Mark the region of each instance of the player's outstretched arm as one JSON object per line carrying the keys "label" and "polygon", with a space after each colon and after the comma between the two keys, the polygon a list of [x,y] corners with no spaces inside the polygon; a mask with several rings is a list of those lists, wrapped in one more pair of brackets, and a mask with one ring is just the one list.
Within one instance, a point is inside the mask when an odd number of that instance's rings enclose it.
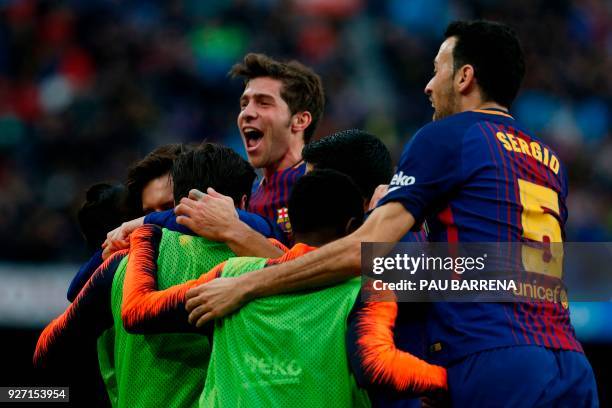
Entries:
{"label": "player's outstretched arm", "polygon": [[191,280],[164,290],[157,290],[157,252],[162,233],[161,228],[153,225],[146,225],[132,232],[130,239],[130,255],[124,280],[121,316],[125,329],[131,333],[195,332],[195,328],[187,323],[188,314],[185,309],[185,294],[188,289],[209,281],[220,275],[224,263],[219,265],[196,280]]}
{"label": "player's outstretched arm", "polygon": [[397,242],[411,228],[415,221],[413,217],[400,203],[391,202],[376,209],[362,226],[350,235],[326,245],[293,261],[273,266],[234,278],[221,278],[207,284],[199,286],[187,292],[187,309],[190,313],[189,322],[199,327],[214,319],[222,317],[235,310],[248,301],[255,298],[333,284],[345,280],[358,274],[360,269],[361,255],[361,242]]}
{"label": "player's outstretched arm", "polygon": [[64,312],[45,327],[38,340],[33,359],[34,366],[40,367],[48,365],[56,361],[60,362],[73,349],[70,345],[89,340],[94,340],[101,335],[103,331],[111,327],[113,323],[110,301],[112,285],[115,272],[121,261],[127,254],[127,249],[115,253],[98,267],[89,279],[73,302]]}
{"label": "player's outstretched arm", "polygon": [[283,255],[282,251],[269,243],[266,237],[254,230],[239,218],[232,198],[219,193],[209,187],[206,194],[196,190],[191,190],[188,198],[183,198],[175,210],[178,223],[187,227],[200,236],[213,240],[226,243],[237,256],[254,256],[268,258],[275,258]]}

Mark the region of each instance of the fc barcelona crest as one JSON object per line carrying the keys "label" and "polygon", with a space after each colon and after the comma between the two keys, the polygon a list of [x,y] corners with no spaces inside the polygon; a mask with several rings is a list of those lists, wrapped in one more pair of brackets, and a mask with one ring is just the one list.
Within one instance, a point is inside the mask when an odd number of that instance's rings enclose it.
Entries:
{"label": "fc barcelona crest", "polygon": [[291,233],[292,231],[291,224],[289,219],[288,208],[284,207],[277,210],[277,223],[285,233]]}

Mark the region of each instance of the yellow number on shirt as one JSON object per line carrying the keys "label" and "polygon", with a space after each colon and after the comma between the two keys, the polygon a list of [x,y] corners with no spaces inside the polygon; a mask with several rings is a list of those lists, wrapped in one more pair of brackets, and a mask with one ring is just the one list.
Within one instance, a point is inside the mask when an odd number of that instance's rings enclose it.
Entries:
{"label": "yellow number on shirt", "polygon": [[535,248],[524,245],[522,251],[523,265],[527,271],[536,272],[561,279],[563,254],[561,228],[558,219],[560,213],[558,195],[554,190],[519,178],[518,182],[521,202],[523,209],[521,219],[523,230],[523,236],[529,240],[546,244],[543,248]]}

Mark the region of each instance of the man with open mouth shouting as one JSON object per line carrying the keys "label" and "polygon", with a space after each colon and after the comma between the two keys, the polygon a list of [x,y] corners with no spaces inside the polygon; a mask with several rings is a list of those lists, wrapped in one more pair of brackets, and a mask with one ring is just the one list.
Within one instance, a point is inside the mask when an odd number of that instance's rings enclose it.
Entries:
{"label": "man with open mouth shouting", "polygon": [[[240,100],[240,111],[237,118],[237,122],[249,161],[254,167],[262,170],[263,177],[254,184],[248,212],[240,211],[237,215],[233,203],[218,207],[225,197],[215,192],[210,195],[194,190],[171,212],[164,212],[129,222],[109,233],[109,242],[125,241],[130,233],[144,222],[165,226],[178,223],[207,238],[228,243],[234,252],[244,255],[276,256],[277,252],[272,253],[265,239],[258,232],[268,237],[273,237],[287,244],[292,244],[291,228],[286,207],[293,183],[307,171],[301,156],[302,148],[311,140],[324,108],[324,93],[321,78],[309,68],[296,61],[280,62],[262,54],[248,53],[243,61],[233,66],[229,73],[233,77],[244,78],[245,88]],[[217,198],[215,206],[209,201]]]}
{"label": "man with open mouth shouting", "polygon": [[296,61],[280,62],[262,54],[248,53],[241,62],[235,65],[230,71],[231,77],[242,77],[245,82],[245,88],[240,100],[240,111],[237,122],[249,160],[254,167],[263,170],[263,176],[254,189],[249,210],[273,220],[288,234],[291,230],[286,213],[287,202],[292,185],[305,171],[305,165],[301,156],[302,149],[312,137],[324,108],[324,93],[320,77],[309,68]]}

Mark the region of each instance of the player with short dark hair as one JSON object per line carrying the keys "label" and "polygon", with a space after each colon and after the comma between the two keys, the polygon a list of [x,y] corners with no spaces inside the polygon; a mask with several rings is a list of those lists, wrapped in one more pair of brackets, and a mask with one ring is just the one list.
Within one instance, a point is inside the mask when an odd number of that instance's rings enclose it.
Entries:
{"label": "player with short dark hair", "polygon": [[[356,196],[361,197],[356,186],[349,177],[333,170],[316,170],[296,182],[297,189],[289,200],[295,207],[289,210],[290,215],[296,219],[296,232],[300,242],[309,244],[313,246],[322,240],[326,242],[336,237],[345,235],[347,231],[355,229],[363,217],[363,207],[355,204],[360,202]],[[141,330],[144,322],[150,325],[147,330],[157,332],[183,330],[187,325],[187,314],[184,307],[184,294],[187,289],[196,285],[195,281],[187,282],[165,291],[156,291],[151,287],[143,287],[143,282],[136,278],[128,270],[127,279],[134,284],[126,293],[131,292],[129,299],[123,307],[124,323],[129,330]],[[140,277],[145,273],[150,275],[150,270],[145,270],[135,263],[132,268]],[[324,192],[330,200],[326,201],[318,199]],[[163,316],[168,314],[174,316],[166,320]],[[338,184],[335,188],[333,184],[335,180]],[[201,279],[209,280],[211,276]],[[151,296],[149,300],[144,296]]]}
{"label": "player with short dark hair", "polygon": [[80,208],[77,213],[77,219],[82,233],[90,250],[94,251],[99,249],[106,238],[108,230],[113,228],[125,220],[131,215],[127,205],[127,190],[125,186],[121,184],[98,183],[91,186],[86,192],[86,199]]}
{"label": "player with short dark hair", "polygon": [[[361,242],[396,242],[409,230],[427,222],[430,242],[504,242],[549,243],[562,242],[567,214],[567,177],[556,153],[514,119],[508,110],[522,78],[523,59],[519,40],[508,27],[497,23],[474,21],[460,25],[452,24],[434,62],[435,74],[425,89],[435,110],[433,122],[421,128],[407,144],[388,192],[361,228],[354,233],[296,260],[221,282],[212,281],[188,293],[188,298],[206,299],[205,305],[187,300],[187,307],[193,311],[190,318],[202,324],[225,315],[251,299],[305,288],[345,279],[359,273],[361,262]],[[428,321],[429,359],[447,368],[451,404],[459,406],[484,406],[498,400],[505,406],[535,406],[564,405],[597,406],[597,393],[593,372],[574,333],[566,303],[543,302],[534,303],[432,303]],[[462,65],[454,60],[454,49],[460,43],[464,51],[480,47],[482,53],[500,56],[504,64],[479,64],[479,60],[468,60]],[[499,72],[517,73],[516,79],[500,76]],[[486,80],[492,76],[505,85],[495,85]],[[414,372],[420,371],[421,364],[412,362]],[[410,378],[410,370],[407,366],[403,371]],[[481,78],[487,88],[480,87]]]}
{"label": "player with short dark hair", "polygon": [[[502,106],[510,107],[518,92],[525,73],[525,66],[523,54],[520,42],[516,41],[516,35],[511,28],[503,24],[491,22],[484,24],[479,22],[457,21],[449,24],[444,35],[446,39],[453,37],[457,39],[452,53],[453,61],[453,74],[466,65],[471,65],[474,70],[474,75],[478,83],[483,100],[494,101]],[[438,115],[437,120],[445,117],[446,113],[441,109],[435,109]]]}
{"label": "player with short dark hair", "polygon": [[[173,190],[173,183],[171,175],[173,163],[178,155],[192,149],[193,145],[175,143],[160,146],[148,154],[142,159],[130,166],[125,184],[128,191],[128,205],[133,213],[132,220],[136,217],[157,212],[163,212],[174,207]],[[126,222],[117,228],[107,230],[107,238],[103,243],[104,250],[102,255],[105,260],[111,253],[127,246],[127,226],[130,222]]]}
{"label": "player with short dark hair", "polygon": [[134,215],[128,204],[128,195],[126,187],[120,184],[114,185],[106,183],[98,183],[91,186],[86,193],[86,200],[77,213],[78,223],[89,249],[94,254],[87,263],[83,264],[69,285],[67,296],[68,300],[72,302],[91,275],[103,262],[101,245],[105,241],[107,232],[133,217]]}
{"label": "player with short dark hair", "polygon": [[163,211],[173,207],[173,195],[172,180],[170,176],[174,160],[180,154],[189,149],[186,145],[178,143],[161,146],[153,150],[142,159],[135,163],[129,168],[126,183],[129,195],[130,204],[137,212],[145,214],[156,211]]}
{"label": "player with short dark hair", "polygon": [[[70,283],[67,295],[68,301],[73,301],[92,274],[113,251],[125,248],[125,239],[117,239],[111,244],[102,237],[103,233],[107,237],[110,231],[118,231],[125,222],[145,213],[153,211],[160,211],[173,206],[173,189],[170,174],[174,160],[180,152],[188,151],[192,147],[181,144],[167,144],[155,149],[130,167],[125,185],[125,191],[119,191],[117,187],[108,188],[103,185],[96,185],[87,193],[89,198],[97,200],[94,204],[85,204],[78,215],[80,224],[85,222],[93,226],[86,226],[87,234],[93,233],[95,228],[95,252],[88,262],[83,265]],[[115,223],[118,216],[121,220],[119,224]],[[102,243],[104,248],[100,249]],[[106,228],[105,232],[101,231]]]}
{"label": "player with short dark hair", "polygon": [[[361,224],[363,216],[363,207],[359,206],[355,191],[359,192],[356,184],[346,176],[341,178],[341,173],[329,169],[313,170],[308,173],[298,181],[289,199],[288,214],[293,227],[298,233],[296,237],[297,242],[305,242],[312,246],[319,246],[334,239],[334,237],[344,236],[348,230],[354,230],[353,226]],[[342,200],[335,199],[342,196]],[[333,181],[337,181],[336,186]],[[351,225],[346,224],[351,221]]]}
{"label": "player with short dark hair", "polygon": [[[246,208],[250,197],[252,183],[256,176],[252,166],[229,148],[214,143],[204,143],[196,149],[184,153],[180,156],[180,160],[175,160],[172,167],[173,191],[174,200],[177,204],[182,197],[187,197],[191,189],[200,186],[212,187],[217,191],[232,198],[237,207]],[[219,163],[223,163],[222,167]]]}
{"label": "player with short dark hair", "polygon": [[[318,291],[308,291],[298,294],[260,299],[214,327],[212,356],[201,401],[206,406],[368,406],[367,398],[356,386],[348,367],[345,342],[346,320],[359,290],[359,278]],[[362,197],[357,187],[347,175],[331,170],[314,170],[297,181],[290,198],[289,213],[295,223],[294,230],[297,244],[282,257],[275,259],[244,257],[232,258],[195,280],[160,291],[155,290],[157,269],[151,249],[160,232],[156,227],[146,226],[134,232],[131,239],[132,254],[142,261],[128,266],[124,293],[126,298],[122,312],[124,324],[130,330],[142,333],[154,333],[162,331],[190,331],[185,310],[185,292],[191,287],[218,278],[245,274],[252,270],[285,262],[310,252],[315,246],[343,236],[358,226],[363,215]],[[426,365],[443,374],[443,368]],[[324,195],[328,200],[319,200]]]}
{"label": "player with short dark hair", "polygon": [[[121,305],[123,298],[123,284],[127,261],[127,251],[119,251],[109,257],[95,272],[81,291],[75,301],[65,312],[46,327],[38,342],[34,359],[36,365],[43,365],[55,356],[65,354],[72,343],[90,339],[98,339],[100,366],[113,405],[126,406],[191,406],[196,403],[201,392],[209,354],[209,344],[205,337],[197,336],[133,336],[126,333],[121,322]],[[180,155],[175,160],[172,177],[176,180],[178,186],[194,186],[204,189],[212,185],[241,199],[236,201],[245,205],[255,174],[253,168],[243,159],[229,148],[214,144],[206,144]],[[203,272],[234,255],[226,245],[195,236],[188,231],[174,231],[164,229],[154,253],[160,266],[158,284],[163,288],[197,277]],[[180,390],[170,389],[173,385],[169,378],[182,383]],[[201,166],[201,171],[187,171],[195,165]],[[165,361],[163,369],[159,367],[160,361]],[[166,349],[169,343],[173,345],[171,350]]]}
{"label": "player with short dark hair", "polygon": [[[392,174],[390,153],[382,141],[375,136],[361,130],[353,129],[332,134],[310,143],[302,151],[308,158],[307,165],[309,169],[330,169],[339,171],[349,176],[358,186],[363,196],[364,208],[368,208],[370,198],[375,187],[380,184],[388,183]],[[227,242],[234,251],[246,255],[252,254],[256,241],[260,250],[264,247],[263,239],[235,217],[235,211],[232,205],[214,192],[201,198],[201,202],[196,204],[195,200],[182,200],[177,210],[182,215],[179,222],[197,233],[210,239]],[[290,218],[286,209],[280,209],[279,219],[282,224],[290,224]],[[408,233],[405,240],[420,241],[424,240],[424,233]],[[251,252],[246,251],[242,247],[245,242],[252,245]],[[148,218],[162,218],[160,214],[146,217]],[[156,221],[156,225],[165,225]]]}
{"label": "player with short dark hair", "polygon": [[[101,244],[105,241],[107,231],[134,217],[127,203],[127,190],[123,184],[97,183],[88,188],[85,194],[85,200],[77,212],[77,219],[79,227],[87,245],[91,258],[81,266],[69,286],[67,293],[67,299],[72,303],[91,275],[103,263]],[[62,383],[63,368],[67,366],[77,367],[76,371],[72,369],[66,370],[69,383],[88,384],[85,388],[75,391],[75,401],[79,401],[81,394],[86,402],[94,398],[100,407],[109,405],[108,395],[99,371],[97,354],[94,341],[84,341],[74,345],[70,355],[65,355],[55,364],[51,364],[52,368],[48,373],[51,378]]]}
{"label": "player with short dark hair", "polygon": [[369,201],[378,185],[389,183],[393,174],[393,167],[390,153],[382,141],[370,133],[357,129],[340,131],[307,144],[302,151],[302,157],[309,167],[316,169],[333,169],[350,176],[359,188],[362,195]]}

